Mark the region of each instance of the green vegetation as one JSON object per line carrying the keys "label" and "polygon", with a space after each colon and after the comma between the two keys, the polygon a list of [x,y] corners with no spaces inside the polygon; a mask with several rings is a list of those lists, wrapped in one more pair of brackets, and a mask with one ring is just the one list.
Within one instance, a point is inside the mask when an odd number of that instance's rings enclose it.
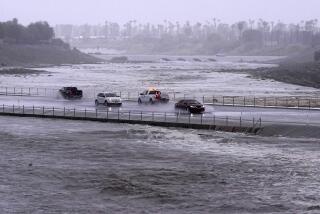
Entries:
{"label": "green vegetation", "polygon": [[52,65],[63,64],[95,63],[99,62],[100,60],[94,57],[82,53],[76,49],[72,49],[68,44],[59,39],[55,39],[53,28],[46,22],[38,22],[32,23],[27,26],[20,25],[17,19],[13,19],[12,21],[0,22],[0,66],[32,66],[48,64]]}
{"label": "green vegetation", "polygon": [[19,24],[17,19],[13,19],[12,21],[2,22],[0,22],[0,39],[3,39],[5,43],[24,44],[37,44],[50,41],[50,40],[54,38],[54,33],[53,28],[51,28],[47,22],[37,22],[29,24],[27,27],[23,26],[24,25]]}
{"label": "green vegetation", "polygon": [[316,61],[320,61],[320,50],[318,51],[316,51],[314,55],[314,60]]}

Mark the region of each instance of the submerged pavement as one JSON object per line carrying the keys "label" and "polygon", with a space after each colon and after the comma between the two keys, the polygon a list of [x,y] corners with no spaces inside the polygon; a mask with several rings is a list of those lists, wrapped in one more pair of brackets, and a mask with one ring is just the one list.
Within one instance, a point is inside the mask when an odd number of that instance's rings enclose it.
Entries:
{"label": "submerged pavement", "polygon": [[[206,109],[205,116],[226,117],[237,119],[241,117],[243,119],[252,120],[252,118],[261,119],[263,125],[301,125],[320,126],[320,110],[309,110],[293,109],[271,108],[237,107],[229,106],[205,105]],[[108,107],[101,105],[96,106],[93,100],[88,99],[78,100],[66,100],[59,97],[56,98],[52,97],[38,97],[16,96],[0,96],[0,105],[5,105],[26,106],[30,107],[34,106],[39,107],[45,107],[66,108],[82,110],[94,111],[97,109],[100,111],[115,111],[139,113],[139,112],[148,113],[178,113],[174,107],[174,103],[170,102],[166,104],[157,104],[153,105],[145,104],[138,104],[138,102],[132,101],[123,101],[123,105],[120,107]]]}

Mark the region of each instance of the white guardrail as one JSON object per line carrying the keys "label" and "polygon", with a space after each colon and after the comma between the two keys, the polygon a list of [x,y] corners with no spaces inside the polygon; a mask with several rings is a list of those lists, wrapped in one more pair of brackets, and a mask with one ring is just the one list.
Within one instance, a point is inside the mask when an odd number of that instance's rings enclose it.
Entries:
{"label": "white guardrail", "polygon": [[[196,99],[206,104],[212,104],[228,106],[255,107],[271,107],[288,108],[307,109],[311,109],[320,110],[320,97],[300,96],[268,97],[238,96],[194,96],[181,93],[177,92],[168,92],[171,101],[176,101],[182,99],[189,98]],[[59,97],[59,89],[51,88],[26,88],[4,87],[0,87],[0,95],[5,96],[28,96]],[[118,92],[118,95],[124,100],[132,100],[137,101],[140,92]],[[92,88],[91,89],[83,90],[83,95],[84,99],[95,99],[96,95],[99,90]]]}
{"label": "white guardrail", "polygon": [[224,116],[218,116],[210,114],[190,114],[178,112],[175,113],[161,112],[126,111],[115,110],[117,111],[111,111],[107,108],[104,110],[97,109],[93,110],[70,108],[62,108],[39,106],[28,106],[6,105],[0,105],[0,113],[7,114],[21,115],[48,116],[64,118],[96,119],[100,119],[117,121],[135,121],[154,122],[170,124],[201,125],[213,126],[247,128],[254,129],[263,127],[261,118],[254,118],[256,117],[249,118]]}

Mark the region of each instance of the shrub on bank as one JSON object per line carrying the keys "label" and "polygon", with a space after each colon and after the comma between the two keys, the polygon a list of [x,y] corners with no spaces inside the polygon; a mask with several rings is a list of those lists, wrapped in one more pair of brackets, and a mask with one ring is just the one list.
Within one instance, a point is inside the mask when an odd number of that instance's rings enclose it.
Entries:
{"label": "shrub on bank", "polygon": [[314,55],[314,60],[316,61],[320,61],[320,50],[318,51],[316,51]]}
{"label": "shrub on bank", "polygon": [[14,44],[37,44],[50,43],[50,42],[54,37],[54,32],[53,28],[49,26],[50,25],[46,22],[41,22],[41,21],[29,24],[28,26],[24,26],[20,24],[19,24],[17,19],[13,19],[13,20],[5,22],[0,22],[0,39],[2,39],[5,43]]}

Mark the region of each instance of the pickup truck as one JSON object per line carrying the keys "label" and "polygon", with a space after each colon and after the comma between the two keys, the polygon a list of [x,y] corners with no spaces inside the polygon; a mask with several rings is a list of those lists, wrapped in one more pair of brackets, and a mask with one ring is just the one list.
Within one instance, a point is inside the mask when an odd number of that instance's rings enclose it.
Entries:
{"label": "pickup truck", "polygon": [[59,91],[63,98],[68,99],[81,99],[83,95],[83,94],[82,90],[78,90],[77,87],[64,87],[59,90]]}
{"label": "pickup truck", "polygon": [[148,103],[152,104],[157,103],[168,103],[169,101],[169,95],[164,93],[160,93],[162,92],[156,89],[152,88],[147,90],[146,90],[139,95],[138,102],[139,104],[144,103]]}

